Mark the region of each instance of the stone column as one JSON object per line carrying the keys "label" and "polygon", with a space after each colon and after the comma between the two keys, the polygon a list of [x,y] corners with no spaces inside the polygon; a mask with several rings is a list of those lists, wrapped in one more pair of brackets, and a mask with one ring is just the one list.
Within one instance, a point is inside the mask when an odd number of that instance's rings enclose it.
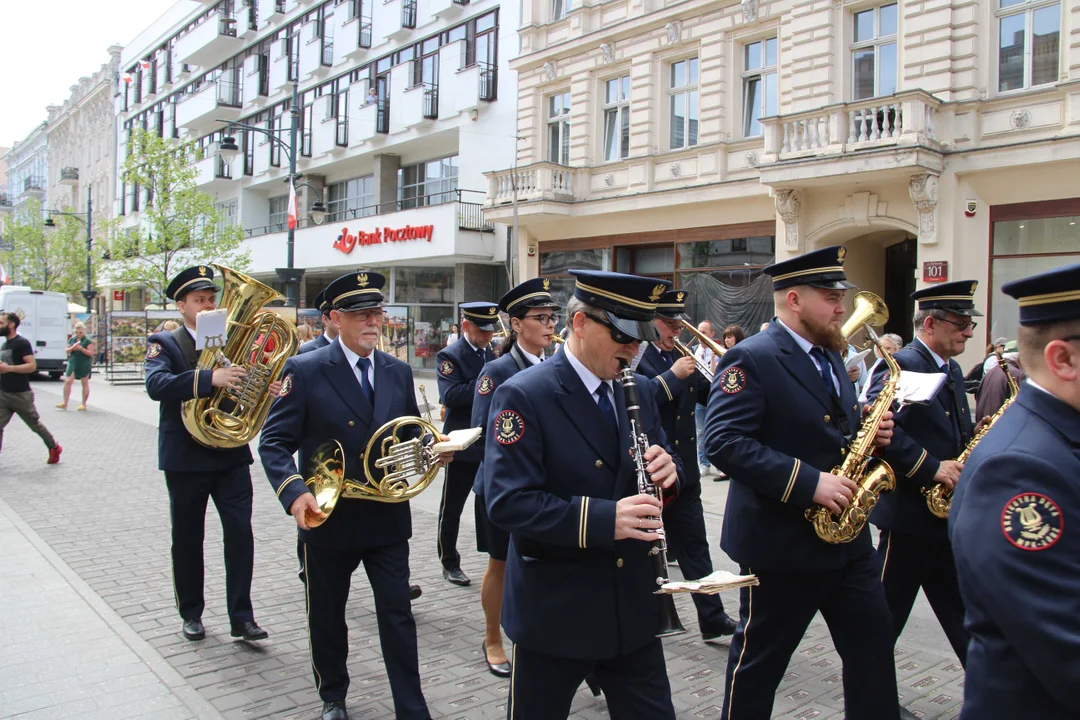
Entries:
{"label": "stone column", "polygon": [[375,202],[380,205],[395,202],[398,198],[398,171],[400,167],[400,156],[392,154],[379,154],[374,156],[374,187]]}

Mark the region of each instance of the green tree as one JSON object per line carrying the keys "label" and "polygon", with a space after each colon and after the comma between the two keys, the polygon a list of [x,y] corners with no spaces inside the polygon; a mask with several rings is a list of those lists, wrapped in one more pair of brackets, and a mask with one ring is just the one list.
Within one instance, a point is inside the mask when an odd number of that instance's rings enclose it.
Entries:
{"label": "green tree", "polygon": [[165,290],[170,280],[177,272],[190,265],[217,263],[242,271],[250,264],[249,252],[242,249],[243,231],[239,225],[229,225],[210,195],[198,190],[196,184],[197,170],[195,163],[202,159],[201,151],[191,142],[176,143],[140,129],[132,134],[122,172],[126,184],[146,193],[146,201],[138,214],[138,224],[125,228],[125,218],[118,218],[110,223],[111,259],[106,272],[110,285],[125,287],[144,287],[164,307],[166,303]]}
{"label": "green tree", "polygon": [[[86,259],[85,224],[76,218],[58,215],[54,217],[56,228],[46,228],[44,224],[46,218],[39,201],[32,199],[6,219],[3,232],[4,246],[12,249],[0,251],[0,262],[19,284],[38,290],[63,292],[73,297],[78,297],[80,289],[85,287]],[[69,213],[74,209],[65,208]]]}

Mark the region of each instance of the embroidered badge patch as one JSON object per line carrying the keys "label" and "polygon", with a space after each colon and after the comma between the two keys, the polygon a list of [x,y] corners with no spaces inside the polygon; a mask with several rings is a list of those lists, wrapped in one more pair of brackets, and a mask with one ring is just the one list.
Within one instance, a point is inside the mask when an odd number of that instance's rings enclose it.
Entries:
{"label": "embroidered badge patch", "polygon": [[440,374],[447,376],[453,372],[454,368],[454,364],[450,360],[445,360],[440,363],[438,370],[439,369]]}
{"label": "embroidered badge patch", "polygon": [[495,426],[496,438],[499,443],[505,445],[510,445],[520,440],[523,435],[524,429],[524,423],[520,415],[514,411],[510,410],[504,410],[497,415],[495,421]]}
{"label": "embroidered badge patch", "polygon": [[479,394],[484,395],[490,394],[494,388],[494,384],[492,379],[490,376],[484,375],[478,382],[478,390]]}
{"label": "embroidered badge patch", "polygon": [[746,375],[738,366],[733,366],[726,369],[723,373],[720,386],[725,393],[734,394],[741,392],[745,388],[746,382]]}
{"label": "embroidered badge patch", "polygon": [[161,345],[157,343],[152,343],[147,346],[146,357],[148,359],[152,359],[156,357],[161,353],[162,349]]}
{"label": "embroidered badge patch", "polygon": [[1002,531],[1009,542],[1021,550],[1030,551],[1041,551],[1053,546],[1062,536],[1064,522],[1060,507],[1050,497],[1037,493],[1025,493],[1014,497],[1005,505],[1001,518]]}
{"label": "embroidered badge patch", "polygon": [[284,397],[288,395],[291,391],[293,387],[293,383],[291,375],[289,375],[282,380],[281,387],[279,394],[279,397]]}

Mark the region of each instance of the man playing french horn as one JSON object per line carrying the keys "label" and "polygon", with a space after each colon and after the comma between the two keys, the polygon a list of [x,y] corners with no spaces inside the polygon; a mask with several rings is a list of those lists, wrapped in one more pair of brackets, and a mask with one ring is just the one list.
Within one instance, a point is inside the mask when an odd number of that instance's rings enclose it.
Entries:
{"label": "man playing french horn", "polygon": [[[409,502],[377,501],[336,494],[322,506],[305,484],[305,475],[328,442],[340,444],[338,494],[346,481],[360,484],[375,458],[365,457],[373,437],[389,420],[418,415],[411,366],[377,349],[385,317],[382,290],[386,279],[376,272],[359,272],[337,278],[325,291],[331,319],[339,326],[339,338],[325,347],[291,358],[286,365],[281,392],[270,413],[261,435],[260,456],[269,480],[285,510],[294,516],[304,543],[307,607],[313,675],[323,704],[323,720],[348,720],[345,701],[350,681],[347,670],[348,640],[345,613],[352,573],[363,562],[373,593],[382,651],[397,718],[430,719],[420,682],[416,629],[409,598],[409,540],[412,530]],[[452,452],[438,456],[441,464],[452,460]],[[292,457],[299,450],[300,472]]]}
{"label": "man playing french horn", "polygon": [[773,279],[776,316],[765,330],[726,351],[717,369],[708,404],[705,439],[709,461],[731,478],[720,545],[746,574],[757,574],[761,585],[741,589],[740,622],[729,652],[723,720],[766,720],[771,716],[775,692],[793,654],[815,614],[820,611],[828,625],[842,661],[846,717],[850,720],[895,720],[899,717],[891,625],[869,532],[863,527],[850,538],[825,540],[806,514],[817,507],[839,522],[851,524],[844,511],[873,505],[859,477],[844,477],[838,472],[848,458],[863,453],[867,464],[874,445],[888,445],[893,421],[887,408],[873,408],[861,424],[854,387],[847,379],[839,351],[846,345],[841,331],[845,291],[852,287],[842,270],[846,248],[834,245],[764,268]]}

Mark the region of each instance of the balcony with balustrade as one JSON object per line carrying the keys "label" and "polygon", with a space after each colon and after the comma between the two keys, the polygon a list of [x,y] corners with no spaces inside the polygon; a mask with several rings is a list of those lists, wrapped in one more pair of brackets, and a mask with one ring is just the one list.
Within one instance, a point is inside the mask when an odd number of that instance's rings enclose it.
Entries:
{"label": "balcony with balustrade", "polygon": [[542,162],[514,169],[485,173],[488,180],[488,189],[486,207],[495,208],[529,202],[571,203],[575,201],[575,188],[581,183],[576,179],[581,172],[589,172],[587,168],[582,169],[569,167],[548,162]]}
{"label": "balcony with balustrade", "polygon": [[63,167],[60,172],[59,184],[63,185],[72,186],[78,185],[79,179],[79,170],[75,167]]}
{"label": "balcony with balustrade", "polygon": [[763,118],[764,150],[759,166],[762,184],[784,186],[826,184],[848,180],[847,176],[856,173],[910,173],[914,171],[940,172],[943,164],[940,141],[935,126],[937,112],[943,103],[924,91],[908,91],[889,96],[827,106],[818,109]]}
{"label": "balcony with balustrade", "polygon": [[177,61],[210,69],[241,49],[244,41],[237,34],[237,19],[224,12],[218,11],[182,36],[175,42],[174,51]]}
{"label": "balcony with balustrade", "polygon": [[239,120],[241,112],[241,96],[239,84],[235,80],[222,77],[206,84],[194,93],[183,97],[175,106],[175,116],[176,126],[187,129],[189,137],[197,137],[220,126],[219,120]]}

